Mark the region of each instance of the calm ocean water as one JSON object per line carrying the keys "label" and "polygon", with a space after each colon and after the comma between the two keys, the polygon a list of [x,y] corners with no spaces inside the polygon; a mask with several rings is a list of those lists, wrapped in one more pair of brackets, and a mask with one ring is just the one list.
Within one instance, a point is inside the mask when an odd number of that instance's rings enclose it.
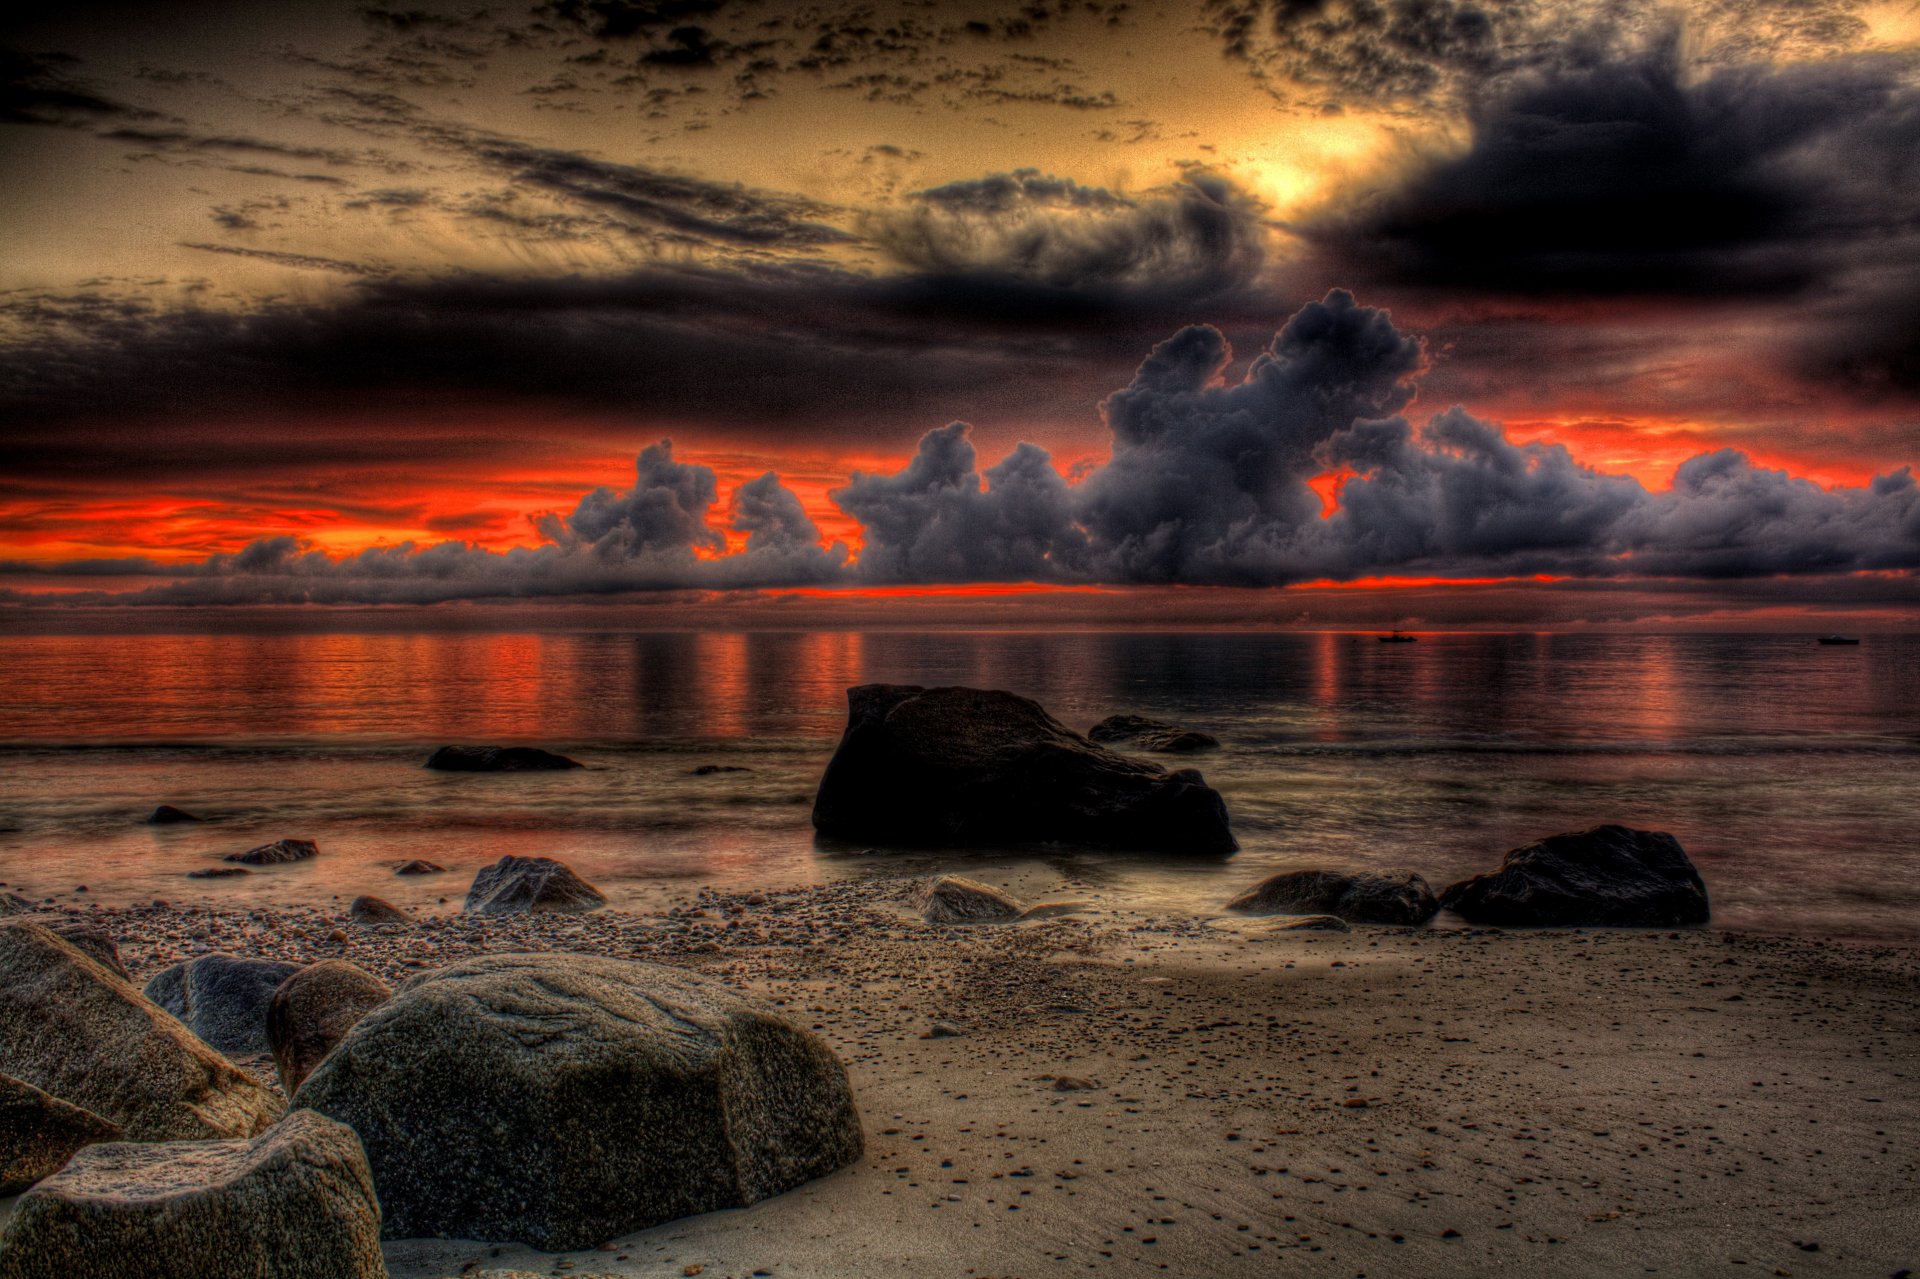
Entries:
{"label": "calm ocean water", "polygon": [[[1113,907],[1210,914],[1233,892],[1276,870],[1317,866],[1410,866],[1439,886],[1495,864],[1503,850],[1547,834],[1610,820],[1674,832],[1703,870],[1722,925],[1912,941],[1920,935],[1920,637],[1869,637],[1857,648],[1817,647],[1810,636],[1426,634],[1416,644],[1382,645],[1366,634],[942,632],[243,634],[0,637],[0,877],[15,891],[67,901],[321,902],[369,891],[415,908],[455,909],[474,868],[506,852],[556,855],[640,910],[704,884],[774,888],[843,877],[964,869],[1032,893],[1067,894]],[[1155,715],[1217,734],[1225,749],[1193,760],[1225,796],[1244,851],[1228,861],[1195,863],[1050,851],[882,855],[816,841],[807,819],[813,788],[843,725],[845,688],[866,681],[973,684],[1033,695],[1076,728],[1122,710]],[[590,765],[564,775],[438,775],[419,767],[431,747],[450,742],[543,744]],[[281,835],[318,839],[321,858],[232,880],[190,881],[185,872]],[[141,819],[163,801],[214,819],[197,826],[149,827]],[[420,856],[456,872],[422,879],[393,877],[392,864]],[[702,763],[744,769],[694,777]]]}

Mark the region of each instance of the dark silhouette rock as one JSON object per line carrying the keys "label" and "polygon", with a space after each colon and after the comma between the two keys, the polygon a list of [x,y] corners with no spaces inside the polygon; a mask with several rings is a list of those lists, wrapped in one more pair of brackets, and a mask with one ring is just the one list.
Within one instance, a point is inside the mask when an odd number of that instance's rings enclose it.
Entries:
{"label": "dark silhouette rock", "polygon": [[1345,921],[1409,926],[1427,923],[1440,907],[1424,877],[1410,871],[1346,872],[1311,870],[1274,875],[1227,903],[1227,909],[1258,915],[1334,915]]}
{"label": "dark silhouette rock", "polygon": [[849,723],[819,786],[812,815],[815,827],[824,834],[865,842],[930,846],[1006,846],[1038,843],[1196,854],[1225,854],[1236,850],[1224,803],[1196,770],[1173,771],[1108,751],[1067,728],[1031,700],[1000,691],[873,684],[849,689]]}
{"label": "dark silhouette rock", "polygon": [[175,964],[154,975],[143,988],[146,997],[177,1018],[204,1041],[225,1053],[248,1055],[267,1051],[266,1012],[276,988],[302,967],[295,963],[213,953]]}
{"label": "dark silhouette rock", "polygon": [[269,865],[290,863],[315,857],[318,852],[317,844],[310,840],[285,838],[239,853],[226,856],[225,861],[247,865]]}
{"label": "dark silhouette rock", "polygon": [[310,1111],[300,1111],[253,1140],[201,1141],[158,1144],[116,1143],[88,1147],[20,1199],[0,1238],[0,1279],[207,1279],[385,1279],[388,1273],[380,1249],[380,1211],[361,1144],[349,1128]]}
{"label": "dark silhouette rock", "polygon": [[360,896],[353,899],[349,906],[349,918],[351,922],[364,926],[397,925],[409,926],[415,922],[412,916],[385,900],[374,896]]}
{"label": "dark silhouette rock", "polygon": [[266,1035],[283,1088],[289,1097],[362,1017],[392,997],[392,987],[346,960],[330,959],[307,966],[287,978],[274,992],[267,1011]]}
{"label": "dark silhouette rock", "polygon": [[945,875],[927,882],[915,892],[912,901],[928,922],[944,924],[966,924],[986,922],[1002,922],[1020,918],[1026,909],[1021,902],[999,889],[958,876]]}
{"label": "dark silhouette rock", "polygon": [[204,879],[212,879],[234,877],[247,875],[252,872],[240,866],[217,866],[203,868],[187,872],[187,878]]}
{"label": "dark silhouette rock", "polygon": [[55,1097],[12,1075],[0,1073],[0,1196],[14,1195],[61,1168],[78,1149],[97,1142],[119,1140],[123,1135],[119,1125]]}
{"label": "dark silhouette rock", "polygon": [[606,904],[607,898],[563,863],[545,857],[521,857],[508,855],[477,873],[463,906],[468,913],[495,914],[565,912],[588,912]]}
{"label": "dark silhouette rock", "polygon": [[442,771],[485,772],[556,771],[584,767],[580,763],[564,756],[533,747],[494,747],[446,746],[435,751],[426,762],[425,767]]}
{"label": "dark silhouette rock", "polygon": [[1094,742],[1129,745],[1138,750],[1160,753],[1197,753],[1218,749],[1220,744],[1217,738],[1205,733],[1146,717],[1134,715],[1115,715],[1102,720],[1090,729],[1087,735]]}
{"label": "dark silhouette rock", "polygon": [[295,1102],[346,1122],[358,1132],[368,1154],[390,1237],[438,1236],[524,1243],[549,1251],[582,1248],[674,1218],[752,1203],[844,1166],[861,1154],[862,1133],[843,1066],[819,1038],[704,976],[658,965],[579,954],[480,956],[410,979],[388,1003],[364,1017],[301,1086]]}
{"label": "dark silhouette rock", "polygon": [[1507,926],[1612,926],[1665,927],[1704,923],[1711,917],[1705,883],[1672,835],[1606,824],[1583,832],[1556,835],[1506,854],[1499,869],[1448,886],[1439,897],[1441,906],[1474,923]]}
{"label": "dark silhouette rock", "polygon": [[690,772],[690,776],[708,776],[726,773],[747,772],[752,770],[745,766],[714,764],[704,764],[694,767]]}
{"label": "dark silhouette rock", "polygon": [[435,863],[419,859],[414,859],[401,864],[395,871],[396,875],[418,875],[444,873],[446,868]]}
{"label": "dark silhouette rock", "polygon": [[0,926],[0,1065],[25,1082],[120,1125],[132,1140],[167,1141],[254,1135],[281,1117],[282,1103],[181,1023],[105,967],[41,926],[16,922]]}
{"label": "dark silhouette rock", "polygon": [[149,824],[161,825],[202,822],[202,818],[171,805],[163,804],[156,808],[147,820]]}

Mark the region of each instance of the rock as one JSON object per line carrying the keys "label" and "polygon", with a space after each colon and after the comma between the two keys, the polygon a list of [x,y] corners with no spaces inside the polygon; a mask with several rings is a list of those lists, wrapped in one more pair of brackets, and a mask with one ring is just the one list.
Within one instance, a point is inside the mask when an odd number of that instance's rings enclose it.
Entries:
{"label": "rock", "polygon": [[1211,735],[1139,715],[1114,715],[1094,725],[1086,735],[1094,742],[1126,744],[1140,750],[1159,753],[1195,753],[1219,749],[1220,742]]}
{"label": "rock", "polygon": [[187,872],[187,878],[204,879],[222,878],[249,875],[251,871],[239,866],[221,866],[204,868]]}
{"label": "rock", "polygon": [[583,1248],[669,1219],[752,1203],[844,1166],[861,1155],[862,1135],[844,1068],[821,1039],[704,976],[653,964],[580,954],[480,956],[410,979],[389,1002],[363,1018],[300,1087],[295,1101],[353,1126],[367,1149],[390,1237],[436,1236],[525,1243],[547,1251]]}
{"label": "rock", "polygon": [[0,894],[0,917],[9,916],[32,912],[38,910],[34,903],[16,894],[10,893]]}
{"label": "rock", "polygon": [[168,804],[160,804],[147,819],[148,824],[158,825],[202,822],[203,819],[186,811]]}
{"label": "rock", "polygon": [[1325,914],[1277,915],[1263,921],[1268,931],[1317,931],[1350,932],[1351,929],[1346,920],[1337,915]]}
{"label": "rock", "polygon": [[752,771],[749,767],[743,766],[715,764],[703,764],[691,769],[689,776],[707,776],[725,773],[747,772]]}
{"label": "rock", "polygon": [[1019,918],[1025,910],[1025,905],[999,889],[957,876],[943,875],[917,888],[911,900],[928,922],[942,924],[965,924],[1008,921]]}
{"label": "rock", "polygon": [[196,1141],[161,1144],[116,1143],[89,1147],[20,1199],[0,1238],[0,1279],[205,1279],[385,1279],[388,1273],[380,1249],[380,1212],[364,1153],[351,1129],[309,1111],[299,1111],[253,1140]]}
{"label": "rock", "polygon": [[88,923],[67,917],[57,917],[36,921],[124,980],[130,980],[130,975],[121,958],[115,940],[103,930]]}
{"label": "rock", "polygon": [[123,1134],[119,1126],[85,1109],[71,1105],[22,1080],[0,1072],[0,1196],[12,1196],[61,1168],[78,1148],[97,1142],[119,1140]]}
{"label": "rock", "polygon": [[1227,903],[1227,909],[1250,914],[1333,915],[1347,921],[1399,925],[1420,925],[1430,920],[1440,907],[1424,877],[1410,871],[1354,872],[1311,870],[1274,875]]}
{"label": "rock", "polygon": [[436,750],[425,763],[426,768],[445,771],[480,772],[557,771],[584,767],[580,763],[564,756],[536,748],[526,747],[493,747],[447,746]]}
{"label": "rock", "polygon": [[203,1040],[224,1053],[248,1055],[269,1051],[266,1030],[267,1009],[278,986],[301,968],[300,964],[214,953],[172,965],[151,977],[143,990],[147,998],[176,1017]]}
{"label": "rock", "polygon": [[1604,824],[1584,832],[1560,834],[1505,854],[1500,869],[1450,885],[1441,894],[1440,905],[1473,923],[1499,925],[1667,927],[1708,922],[1710,911],[1707,891],[1696,869],[1672,835]]}
{"label": "rock", "polygon": [[364,926],[391,925],[410,925],[415,922],[412,916],[383,899],[373,896],[360,896],[353,899],[349,906],[349,918],[351,922]]}
{"label": "rock", "polygon": [[444,873],[446,868],[435,863],[419,859],[414,859],[401,864],[395,871],[396,875],[401,875],[405,876]]}
{"label": "rock", "polygon": [[1033,701],[1001,691],[872,684],[849,689],[849,723],[818,788],[812,818],[819,832],[851,840],[921,846],[1012,846],[1051,842],[1086,847],[1220,855],[1236,850],[1224,803],[1195,770],[1174,771],[1112,752],[1067,729]]}
{"label": "rock", "polygon": [[607,898],[563,863],[544,857],[521,857],[508,855],[477,873],[463,906],[468,913],[497,914],[593,911],[606,904]]}
{"label": "rock", "polygon": [[309,840],[284,838],[242,853],[230,854],[224,859],[229,862],[250,865],[269,865],[290,863],[315,857],[318,851],[316,842]]}
{"label": "rock", "polygon": [[145,1141],[251,1136],[278,1119],[283,1109],[277,1099],[127,982],[48,930],[29,923],[0,925],[0,1068],[43,1090],[120,1125],[131,1139]]}
{"label": "rock", "polygon": [[346,960],[330,959],[306,966],[286,979],[273,993],[266,1017],[266,1035],[284,1091],[290,1096],[362,1017],[392,997],[392,987]]}

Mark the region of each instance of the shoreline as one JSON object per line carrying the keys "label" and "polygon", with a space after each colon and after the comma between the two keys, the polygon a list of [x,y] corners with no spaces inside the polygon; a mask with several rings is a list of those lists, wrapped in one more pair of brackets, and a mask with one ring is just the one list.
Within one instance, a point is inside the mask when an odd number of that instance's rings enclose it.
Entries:
{"label": "shoreline", "polygon": [[[1920,1088],[1920,948],[1718,931],[1354,927],[1352,933],[1267,933],[1256,927],[1107,912],[1003,926],[930,926],[905,909],[906,879],[760,893],[700,892],[666,915],[438,916],[411,926],[369,930],[328,911],[96,908],[76,911],[116,936],[136,982],[198,949],[307,961],[343,957],[391,981],[470,954],[547,948],[656,960],[713,974],[817,1030],[847,1063],[867,1135],[867,1154],[852,1167],[755,1206],[667,1223],[588,1252],[549,1255],[518,1246],[410,1239],[385,1248],[396,1279],[510,1275],[1062,1275],[1116,1267],[1128,1273],[1267,1274],[1283,1263],[1311,1274],[1695,1274],[1890,1275],[1920,1264]],[[240,1063],[272,1080],[266,1058]]]}

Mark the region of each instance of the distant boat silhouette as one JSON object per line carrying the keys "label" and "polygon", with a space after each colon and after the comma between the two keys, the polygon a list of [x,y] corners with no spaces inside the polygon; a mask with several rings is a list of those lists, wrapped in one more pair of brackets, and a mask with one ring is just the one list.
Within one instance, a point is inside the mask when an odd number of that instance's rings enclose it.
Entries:
{"label": "distant boat silhouette", "polygon": [[1398,630],[1394,630],[1390,635],[1376,637],[1380,643],[1412,643],[1418,641],[1416,636],[1405,634]]}
{"label": "distant boat silhouette", "polygon": [[1821,645],[1858,645],[1862,642],[1857,638],[1847,637],[1839,635],[1818,637],[1817,643]]}

